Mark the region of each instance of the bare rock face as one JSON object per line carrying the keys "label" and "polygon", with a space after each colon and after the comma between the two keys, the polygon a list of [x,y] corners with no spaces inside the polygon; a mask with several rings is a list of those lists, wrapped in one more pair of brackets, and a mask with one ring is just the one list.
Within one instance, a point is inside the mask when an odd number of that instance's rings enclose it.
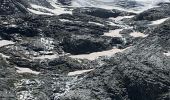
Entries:
{"label": "bare rock face", "polygon": [[124,41],[120,38],[111,38],[105,37],[107,38],[93,37],[82,36],[76,35],[78,36],[72,36],[72,38],[70,39],[65,39],[63,43],[61,45],[63,46],[63,50],[69,53],[74,54],[86,54],[94,52],[101,51],[104,49],[111,49],[113,46],[122,45],[123,48],[124,44]]}
{"label": "bare rock face", "polygon": [[86,76],[81,83],[78,84],[70,90],[67,94],[63,96],[61,100],[87,100],[91,99],[95,100],[99,99],[100,100],[152,100],[168,100],[169,96],[170,82],[169,77],[170,65],[169,61],[170,61],[168,56],[165,56],[163,52],[169,50],[169,46],[167,47],[161,43],[169,43],[170,38],[169,33],[170,23],[169,25],[170,21],[169,19],[168,21],[160,25],[153,30],[154,33],[141,41],[141,42],[136,45],[130,50],[123,54],[120,54],[114,57],[107,61],[108,63],[105,65],[95,70]]}

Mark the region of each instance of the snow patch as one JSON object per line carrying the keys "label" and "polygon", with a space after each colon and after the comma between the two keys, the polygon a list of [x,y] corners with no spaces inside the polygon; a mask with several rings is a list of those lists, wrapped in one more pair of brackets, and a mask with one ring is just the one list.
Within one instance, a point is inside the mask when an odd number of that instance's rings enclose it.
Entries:
{"label": "snow patch", "polygon": [[9,25],[9,27],[16,27],[18,26],[14,24],[10,24],[12,25]]}
{"label": "snow patch", "polygon": [[134,37],[144,37],[142,38],[149,36],[145,34],[140,32],[133,32],[129,34]]}
{"label": "snow patch", "polygon": [[110,24],[108,25],[115,26],[120,26],[115,23],[111,21],[107,22]]}
{"label": "snow patch", "polygon": [[113,49],[105,51],[91,53],[89,54],[76,55],[72,55],[69,57],[76,59],[83,59],[94,60],[102,56],[110,57],[115,54],[119,52],[122,52],[126,50],[127,49],[129,48],[124,49],[120,49],[114,48]]}
{"label": "snow patch", "polygon": [[90,69],[88,70],[80,70],[72,72],[70,72],[69,71],[68,76],[72,76],[79,75],[84,73],[89,72],[95,69]]}
{"label": "snow patch", "polygon": [[10,24],[7,22],[2,22],[2,24],[6,25]]}
{"label": "snow patch", "polygon": [[1,56],[4,58],[10,58],[10,56],[5,55],[2,53],[0,53],[0,57]]}
{"label": "snow patch", "polygon": [[112,30],[106,33],[105,32],[103,36],[118,37],[122,37],[122,34],[121,36],[120,31],[124,30],[122,29],[115,29],[117,30]]}
{"label": "snow patch", "polygon": [[170,18],[162,18],[164,19],[155,20],[157,21],[152,21],[150,25],[157,25],[161,24],[167,20],[168,19]]}
{"label": "snow patch", "polygon": [[133,15],[129,16],[119,16],[115,18],[113,17],[112,17],[108,19],[115,20],[115,22],[120,21],[125,18],[131,18],[135,16]]}
{"label": "snow patch", "polygon": [[17,72],[22,74],[23,73],[29,73],[36,74],[36,75],[40,74],[40,72],[34,71],[28,68],[15,67],[17,68]]}
{"label": "snow patch", "polygon": [[35,14],[42,15],[54,15],[50,13],[46,13],[39,11],[28,8],[27,8],[29,11]]}
{"label": "snow patch", "polygon": [[89,22],[87,23],[94,24],[100,26],[106,26],[100,23],[94,22],[93,22]]}
{"label": "snow patch", "polygon": [[122,23],[122,19],[127,18],[131,18],[135,16],[133,15],[131,16],[119,16],[115,18],[113,17],[108,18],[112,21],[107,22],[110,24],[108,25],[114,26],[118,26],[124,28],[132,28],[127,25],[125,25]]}
{"label": "snow patch", "polygon": [[170,56],[170,51],[166,52],[168,53],[164,53],[164,55],[169,56]]}
{"label": "snow patch", "polygon": [[0,47],[2,47],[8,45],[14,44],[14,42],[6,40],[0,40]]}
{"label": "snow patch", "polygon": [[73,22],[67,19],[58,19],[62,22]]}

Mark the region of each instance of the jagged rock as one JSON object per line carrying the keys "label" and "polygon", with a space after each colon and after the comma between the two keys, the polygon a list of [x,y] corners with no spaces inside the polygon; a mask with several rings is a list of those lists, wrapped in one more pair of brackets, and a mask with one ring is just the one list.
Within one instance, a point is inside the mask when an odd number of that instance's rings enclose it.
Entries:
{"label": "jagged rock", "polygon": [[63,50],[66,52],[73,54],[84,54],[93,52],[100,51],[111,48],[114,46],[117,46],[115,45],[119,44],[123,46],[124,41],[120,38],[114,38],[104,37],[106,38],[102,37],[104,38],[100,37],[95,37],[85,36],[75,35],[77,36],[72,36],[72,38],[68,39],[64,39],[64,41],[59,45],[63,46]]}
{"label": "jagged rock", "polygon": [[[14,44],[7,45],[0,47],[0,74],[0,100],[71,100],[169,100],[170,80],[169,74],[170,72],[170,61],[169,57],[170,45],[170,19],[160,25],[150,26],[151,21],[167,17],[169,17],[169,3],[162,3],[158,4],[160,7],[150,9],[139,14],[118,10],[108,10],[99,8],[87,7],[82,8],[70,7],[72,0],[2,0],[0,2],[0,41],[6,39],[14,42]],[[111,57],[101,57],[93,61],[82,59],[75,59],[71,58],[70,54],[87,54],[112,49],[114,47],[121,50],[128,49],[120,53],[115,54]],[[66,10],[73,11],[73,14],[50,15],[38,15],[30,13],[27,9],[27,7],[40,13],[49,13],[49,10],[56,10],[61,8],[62,7]],[[131,8],[144,6],[130,0],[119,0],[114,2],[118,7]],[[125,29],[119,33],[123,37],[112,37],[104,36],[104,33],[114,29]],[[149,35],[148,37],[136,37],[130,36],[130,33],[136,31],[143,32]],[[69,76],[70,71],[71,72],[83,70],[88,70],[91,69],[91,71],[86,73]],[[131,15],[137,15],[134,18],[124,18],[120,20],[122,16],[129,16]],[[30,70],[38,72],[36,74],[29,72]],[[28,72],[21,72],[25,67]],[[109,17],[116,17],[115,20],[109,19]],[[32,9],[31,4],[35,4]],[[51,5],[52,2],[55,5]]]}
{"label": "jagged rock", "polygon": [[13,68],[7,64],[5,60],[1,57],[0,58],[0,88],[1,86],[0,93],[0,99],[5,100],[16,100],[15,90],[14,92],[13,88],[14,90],[14,86],[13,81],[14,83],[17,79],[16,80],[17,75],[14,68]]}
{"label": "jagged rock", "polygon": [[[157,27],[153,30],[153,34],[149,35],[148,37],[144,39],[130,50],[123,54],[119,54],[112,58],[113,59],[108,60],[107,64],[95,70],[88,74],[86,78],[84,78],[82,82],[78,84],[69,91],[69,93],[65,94],[60,100],[96,100],[100,99],[101,100],[115,100],[113,99],[120,100],[162,100],[166,100],[170,97],[168,97],[170,86],[169,74],[170,68],[169,57],[165,56],[162,51],[166,50],[170,50],[168,45],[168,47],[167,48],[167,43],[169,43],[170,35],[169,37],[170,20]],[[162,44],[165,43],[165,45]]]}

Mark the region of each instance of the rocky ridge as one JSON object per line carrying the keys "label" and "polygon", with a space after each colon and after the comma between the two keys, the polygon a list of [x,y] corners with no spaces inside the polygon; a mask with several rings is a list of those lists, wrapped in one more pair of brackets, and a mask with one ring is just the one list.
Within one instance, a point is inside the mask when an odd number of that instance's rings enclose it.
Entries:
{"label": "rocky ridge", "polygon": [[[70,5],[69,0],[59,1],[55,4],[59,7],[65,10],[71,11],[73,13],[65,13],[57,15],[50,10],[53,9],[57,9],[53,6],[51,6],[51,2],[39,0],[38,1],[32,0],[23,1],[19,0],[2,0],[0,10],[0,35],[0,53],[0,71],[1,69],[0,78],[0,98],[7,100],[168,100],[169,98],[170,81],[169,72],[170,61],[169,56],[170,47],[169,46],[170,39],[169,35],[170,31],[170,22],[168,13],[170,4],[168,3],[161,3],[157,5],[161,7],[152,8],[141,13],[128,12],[115,9],[111,10],[101,8],[85,7],[82,8],[76,7],[60,7],[66,5]],[[72,58],[71,56],[84,54],[86,55],[97,52],[102,52],[113,48],[126,49],[120,53],[113,54],[111,57],[100,57],[94,60]],[[121,30],[117,33],[118,35],[108,36],[105,34],[116,30]],[[47,7],[42,9],[32,8],[31,4]],[[157,25],[152,23],[163,18],[167,18],[166,21],[160,21]],[[71,72],[73,73],[77,71],[83,71],[88,73],[74,74],[68,74]],[[28,9],[31,9],[42,12],[40,15],[32,12]]]}

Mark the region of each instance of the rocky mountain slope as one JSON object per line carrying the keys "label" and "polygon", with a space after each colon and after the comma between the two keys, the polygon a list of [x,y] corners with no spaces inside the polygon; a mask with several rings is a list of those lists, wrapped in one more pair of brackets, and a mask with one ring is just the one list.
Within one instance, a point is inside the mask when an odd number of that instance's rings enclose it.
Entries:
{"label": "rocky mountain slope", "polygon": [[[164,2],[158,3],[149,7],[147,2],[143,3],[137,1],[127,0],[113,1],[107,0],[104,2],[100,0],[91,1],[87,0],[80,2],[82,0],[1,0],[0,3],[0,100],[83,100],[170,100],[170,44],[170,13],[170,2]],[[137,9],[137,8],[145,7],[145,11]],[[98,4],[106,5],[104,6],[106,7],[100,6]]]}

